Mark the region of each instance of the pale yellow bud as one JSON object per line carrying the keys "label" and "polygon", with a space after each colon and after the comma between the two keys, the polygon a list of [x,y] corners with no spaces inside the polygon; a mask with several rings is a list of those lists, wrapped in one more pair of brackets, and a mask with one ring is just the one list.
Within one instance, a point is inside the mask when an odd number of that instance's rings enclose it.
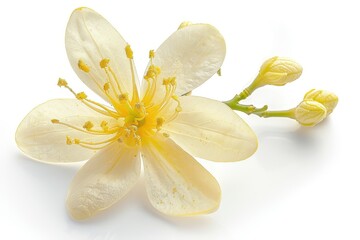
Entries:
{"label": "pale yellow bud", "polygon": [[178,30],[182,29],[190,25],[192,25],[192,22],[186,21],[183,22],[179,25]]}
{"label": "pale yellow bud", "polygon": [[254,83],[256,88],[261,87],[266,85],[270,85],[281,86],[291,82],[299,78],[302,73],[302,67],[296,62],[290,59],[286,58],[277,57],[273,57],[264,62],[260,69],[258,76]]}
{"label": "pale yellow bud", "polygon": [[316,101],[308,100],[304,100],[295,108],[294,113],[295,119],[302,125],[311,127],[316,125],[326,118],[327,111],[325,107],[320,103]]}
{"label": "pale yellow bud", "polygon": [[328,91],[312,89],[304,95],[304,100],[311,100],[316,101],[324,105],[327,110],[327,116],[332,113],[336,106],[337,106],[338,100],[338,96],[333,93]]}

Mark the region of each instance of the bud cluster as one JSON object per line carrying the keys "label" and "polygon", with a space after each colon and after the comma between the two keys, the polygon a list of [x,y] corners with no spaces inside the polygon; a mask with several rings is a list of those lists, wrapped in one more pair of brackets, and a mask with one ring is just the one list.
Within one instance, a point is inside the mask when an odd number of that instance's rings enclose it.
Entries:
{"label": "bud cluster", "polygon": [[269,117],[285,117],[294,119],[301,125],[311,127],[316,125],[325,119],[332,113],[338,102],[338,97],[333,93],[323,90],[319,90],[313,89],[306,93],[303,99],[297,107],[288,110],[272,111],[268,111],[268,106],[266,105],[261,108],[257,108],[252,105],[243,105],[238,102],[245,99],[253,93],[257,89],[266,85],[281,86],[294,81],[300,77],[303,70],[302,66],[293,60],[286,58],[276,56],[265,61],[260,68],[258,75],[252,83],[239,94],[238,94],[232,99],[224,103],[234,110],[242,111],[248,114],[254,114],[260,117],[268,118]]}

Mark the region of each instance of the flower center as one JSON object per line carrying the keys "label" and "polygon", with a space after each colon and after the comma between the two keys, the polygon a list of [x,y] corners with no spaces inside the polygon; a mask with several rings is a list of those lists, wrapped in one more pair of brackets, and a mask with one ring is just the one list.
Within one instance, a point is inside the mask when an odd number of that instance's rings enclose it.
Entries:
{"label": "flower center", "polygon": [[155,54],[152,49],[149,54],[150,64],[144,78],[146,86],[142,99],[140,99],[136,83],[135,70],[133,60],[133,52],[128,44],[125,49],[126,55],[129,60],[133,88],[131,98],[129,98],[129,94],[121,87],[118,76],[111,66],[110,59],[106,58],[99,60],[100,67],[105,73],[106,79],[100,81],[94,77],[89,66],[82,60],[79,60],[78,67],[84,72],[88,74],[101,91],[105,95],[112,106],[110,107],[89,99],[84,92],[77,93],[70,88],[64,79],[59,79],[58,86],[67,88],[78,100],[94,111],[103,115],[106,120],[98,119],[96,123],[90,120],[86,121],[82,127],[70,124],[57,119],[51,119],[52,123],[63,125],[76,130],[80,132],[92,135],[102,135],[106,136],[105,140],[97,141],[86,141],[76,137],[70,136],[65,137],[68,145],[76,144],[86,148],[97,150],[105,147],[115,141],[123,142],[132,147],[141,145],[143,139],[152,135],[161,130],[162,126],[176,118],[181,109],[179,100],[175,93],[177,83],[175,77],[164,78],[160,79],[161,69],[153,64],[153,59]]}

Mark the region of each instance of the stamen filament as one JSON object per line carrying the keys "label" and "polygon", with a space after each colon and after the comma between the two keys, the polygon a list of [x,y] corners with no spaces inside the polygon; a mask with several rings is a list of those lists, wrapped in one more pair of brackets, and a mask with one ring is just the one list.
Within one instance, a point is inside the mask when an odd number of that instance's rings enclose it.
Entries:
{"label": "stamen filament", "polygon": [[[89,99],[83,99],[82,102],[87,106],[96,111],[105,115],[113,117],[117,119],[118,117],[119,119],[119,115],[115,112],[109,109],[101,104],[96,102]],[[102,111],[102,110],[92,106],[88,103],[90,103],[99,107],[105,110],[106,111]]]}
{"label": "stamen filament", "polygon": [[84,133],[95,135],[107,135],[115,133],[118,131],[119,131],[120,127],[115,127],[112,129],[107,131],[91,130],[86,130],[72,125],[64,122],[62,122],[56,119],[52,119],[51,122],[54,124],[59,124],[70,128]]}
{"label": "stamen filament", "polygon": [[139,102],[139,95],[137,87],[135,75],[135,71],[133,62],[132,58],[129,58],[130,65],[132,78],[133,92],[132,101],[131,103],[133,104]]}
{"label": "stamen filament", "polygon": [[99,147],[94,147],[90,146],[80,143],[76,144],[78,145],[85,148],[93,150],[100,150],[112,144],[114,142],[111,142],[109,143]]}
{"label": "stamen filament", "polygon": [[114,137],[113,137],[103,141],[95,142],[90,142],[82,141],[78,139],[76,139],[78,140],[74,142],[77,144],[82,144],[96,146],[94,145],[99,145],[107,143],[109,143],[113,142],[113,141],[118,139],[121,135],[121,133],[116,134]]}

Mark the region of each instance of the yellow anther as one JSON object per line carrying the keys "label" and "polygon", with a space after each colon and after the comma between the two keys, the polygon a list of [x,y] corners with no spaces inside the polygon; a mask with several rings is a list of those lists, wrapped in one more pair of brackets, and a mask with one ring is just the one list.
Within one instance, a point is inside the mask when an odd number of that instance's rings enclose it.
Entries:
{"label": "yellow anther", "polygon": [[104,91],[108,91],[110,87],[110,85],[107,81],[107,83],[105,83],[103,87]]}
{"label": "yellow anther", "polygon": [[60,87],[66,87],[68,84],[66,80],[61,78],[59,78],[58,81],[57,85]]}
{"label": "yellow anther", "polygon": [[155,51],[154,50],[150,50],[149,53],[149,58],[152,59],[155,57]]}
{"label": "yellow anther", "polygon": [[171,79],[170,77],[170,81],[171,85],[175,86],[176,84],[176,77],[172,77]]}
{"label": "yellow anther", "polygon": [[80,144],[80,139],[76,138],[74,140],[74,144]]}
{"label": "yellow anther", "polygon": [[133,52],[130,46],[131,45],[127,45],[125,48],[125,53],[126,51],[127,58],[132,59],[133,59]]}
{"label": "yellow anther", "polygon": [[79,100],[82,100],[87,98],[87,95],[83,92],[78,93],[76,94],[76,98]]}
{"label": "yellow anther", "polygon": [[121,102],[128,101],[129,100],[128,95],[127,93],[123,93],[119,95],[119,101]]}
{"label": "yellow anther", "polygon": [[156,129],[159,131],[164,123],[165,121],[166,120],[162,117],[158,117],[156,120]]}
{"label": "yellow anther", "polygon": [[110,61],[110,59],[106,58],[105,58],[101,60],[100,63],[100,67],[103,68],[107,67]]}
{"label": "yellow anther", "polygon": [[72,139],[68,136],[66,136],[66,143],[67,145],[71,145],[73,143]]}
{"label": "yellow anther", "polygon": [[144,77],[145,80],[147,80],[151,78],[153,78],[153,79],[158,76],[161,72],[161,71],[160,67],[154,65],[150,65],[145,76]]}
{"label": "yellow anther", "polygon": [[100,123],[100,127],[105,131],[107,131],[109,127],[108,126],[108,122],[107,121],[103,121]]}
{"label": "yellow anther", "polygon": [[51,122],[54,124],[58,124],[60,121],[57,119],[51,119]]}
{"label": "yellow anther", "polygon": [[89,131],[90,130],[94,127],[94,124],[90,121],[89,121],[85,122],[85,124],[83,126],[83,128]]}
{"label": "yellow anther", "polygon": [[164,78],[163,81],[163,85],[165,85],[165,86],[170,84],[171,80],[170,78]]}
{"label": "yellow anther", "polygon": [[78,64],[79,69],[80,69],[85,72],[87,73],[90,72],[90,68],[84,61],[80,60],[79,59]]}

